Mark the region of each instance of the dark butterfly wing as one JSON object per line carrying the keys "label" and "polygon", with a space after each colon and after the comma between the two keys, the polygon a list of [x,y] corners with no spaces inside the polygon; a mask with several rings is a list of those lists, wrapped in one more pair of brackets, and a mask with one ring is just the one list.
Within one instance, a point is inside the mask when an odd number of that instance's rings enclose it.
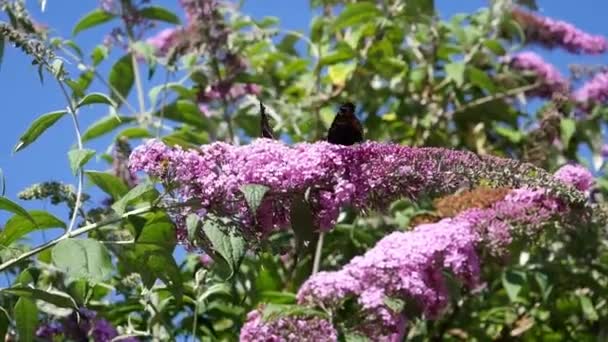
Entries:
{"label": "dark butterfly wing", "polygon": [[260,101],[260,109],[261,131],[261,136],[265,138],[274,139],[276,139],[268,121],[268,117],[265,112],[265,107]]}
{"label": "dark butterfly wing", "polygon": [[329,143],[349,146],[363,141],[363,129],[361,123],[354,114],[354,105],[350,103],[346,103],[340,107],[340,109],[330,127],[328,133],[327,139]]}

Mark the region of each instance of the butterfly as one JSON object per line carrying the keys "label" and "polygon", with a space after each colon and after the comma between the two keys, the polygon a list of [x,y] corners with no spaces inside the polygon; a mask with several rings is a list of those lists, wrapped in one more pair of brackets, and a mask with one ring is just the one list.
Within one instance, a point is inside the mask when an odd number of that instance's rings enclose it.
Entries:
{"label": "butterfly", "polygon": [[265,111],[265,106],[260,101],[259,106],[260,104],[260,119],[261,133],[262,137],[271,139],[275,139],[275,137],[269,123],[268,117]]}
{"label": "butterfly", "polygon": [[329,129],[327,139],[329,143],[349,146],[363,141],[363,129],[361,123],[355,115],[355,104],[348,102],[341,105],[336,116]]}

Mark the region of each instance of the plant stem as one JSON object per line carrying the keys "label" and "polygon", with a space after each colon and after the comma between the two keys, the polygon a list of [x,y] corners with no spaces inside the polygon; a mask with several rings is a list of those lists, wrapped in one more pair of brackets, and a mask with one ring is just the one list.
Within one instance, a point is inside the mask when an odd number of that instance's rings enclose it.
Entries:
{"label": "plant stem", "polygon": [[[70,115],[72,119],[73,124],[77,140],[77,145],[79,150],[83,150],[83,144],[80,127],[76,113],[76,108],[75,108],[73,100],[69,95],[62,81],[57,77],[57,81],[68,104]],[[75,225],[79,210],[81,205],[84,179],[83,167],[79,165],[78,172],[78,182],[77,187],[76,198],[72,214],[68,228],[67,233],[68,234],[72,231]]]}
{"label": "plant stem", "polygon": [[315,253],[314,257],[312,275],[318,273],[320,266],[321,259],[323,246],[325,232],[321,232],[318,239]]}
{"label": "plant stem", "polygon": [[145,104],[143,87],[140,74],[139,71],[139,67],[135,53],[132,52],[131,55],[132,64],[135,81],[136,88],[138,101],[139,105],[140,115],[144,115],[142,114],[145,113]]}
{"label": "plant stem", "polygon": [[538,82],[533,84],[515,88],[511,89],[507,91],[490,95],[485,97],[479,98],[456,108],[452,111],[445,113],[446,117],[449,118],[455,114],[477,106],[496,100],[514,96],[524,92],[532,90],[542,85],[542,84]]}
{"label": "plant stem", "polygon": [[55,239],[40,245],[39,246],[16,257],[10,259],[0,265],[0,272],[27,258],[54,246],[60,242],[69,238],[75,237],[104,226],[118,222],[128,217],[145,213],[153,209],[152,205],[136,209],[114,218],[99,222],[90,224],[66,233]]}

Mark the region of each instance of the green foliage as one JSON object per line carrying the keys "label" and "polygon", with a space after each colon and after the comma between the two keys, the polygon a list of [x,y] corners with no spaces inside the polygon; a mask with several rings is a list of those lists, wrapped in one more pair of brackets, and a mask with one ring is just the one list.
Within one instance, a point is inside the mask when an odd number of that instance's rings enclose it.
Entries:
{"label": "green foliage", "polygon": [[64,109],[60,111],[56,111],[45,114],[36,119],[25,132],[21,136],[17,144],[14,149],[15,153],[23,149],[28,146],[35,141],[49,128],[53,125],[67,113]]}
{"label": "green foliage", "polygon": [[102,10],[98,9],[92,11],[81,17],[72,30],[72,34],[76,35],[81,32],[110,21],[117,17],[116,16]]}
{"label": "green foliage", "polygon": [[72,279],[78,279],[83,278],[95,283],[106,280],[112,272],[113,268],[110,255],[105,247],[98,241],[91,239],[74,239],[68,238],[58,243],[52,250],[52,259],[54,265]]}
{"label": "green foliage", "polygon": [[[180,16],[158,5],[124,0],[109,12],[97,9],[83,15],[73,27],[73,40],[47,36],[57,32],[39,33],[26,11],[9,1],[5,9],[12,28],[23,35],[21,42],[5,34],[0,39],[0,62],[8,41],[30,54],[40,69],[66,86],[66,110],[53,111],[36,118],[19,139],[14,152],[24,150],[64,116],[71,113],[82,140],[68,150],[69,170],[76,174],[86,166],[98,169],[97,161],[109,163],[110,171],[86,170],[86,192],[57,182],[37,184],[19,198],[66,202],[70,214],[25,209],[6,197],[3,176],[0,209],[12,214],[0,231],[0,261],[11,265],[1,270],[13,281],[0,291],[0,340],[6,336],[32,342],[38,326],[76,308],[88,307],[126,333],[153,340],[193,339],[235,341],[249,311],[259,308],[267,321],[290,315],[329,318],[320,309],[297,305],[295,292],[310,275],[318,236],[313,211],[318,205],[305,194],[274,194],[268,186],[250,183],[239,189],[255,225],[267,207],[261,203],[272,196],[272,206],[290,206],[289,226],[270,233],[242,229],[240,217],[205,211],[198,203],[176,206],[174,200],[180,196],[171,181],[158,184],[156,179],[138,179],[127,169],[131,148],[149,137],[196,152],[200,145],[217,142],[245,144],[259,136],[258,101],[266,105],[273,129],[286,143],[323,140],[340,102],[355,101],[367,140],[392,142],[410,146],[439,146],[527,160],[551,171],[566,161],[593,164],[597,173],[596,201],[603,205],[608,194],[607,166],[601,155],[608,110],[601,104],[578,116],[579,107],[567,99],[542,98],[543,106],[534,113],[527,104],[535,95],[525,89],[535,82],[533,75],[512,70],[501,58],[525,46],[526,30],[510,17],[506,1],[493,2],[491,7],[441,20],[434,0],[370,1],[312,0],[315,13],[308,32],[285,31],[276,17],[252,18],[238,8],[223,8],[220,14],[184,23],[175,39],[186,39],[165,52],[144,41],[150,36],[149,22],[180,26]],[[437,320],[422,320],[413,302],[399,296],[386,297],[383,303],[395,312],[406,312],[411,329],[407,340],[600,340],[608,335],[608,249],[603,225],[578,226],[576,232],[550,226],[536,240],[516,241],[508,259],[498,260],[483,254],[482,278],[487,286],[472,293],[457,283],[455,275],[444,275],[453,302]],[[321,270],[337,270],[392,231],[409,229],[422,216],[437,214],[431,201],[400,200],[392,203],[387,211],[342,209],[337,225],[323,235]],[[344,303],[346,317],[332,317],[343,341],[363,341],[351,303]],[[114,45],[88,41],[89,52],[82,47],[79,33],[111,23],[116,28]],[[36,256],[22,258],[42,231],[68,227],[81,238],[61,232]],[[174,222],[175,213],[190,213],[184,222]],[[536,9],[536,1],[520,0],[518,4]],[[75,196],[79,191],[83,200],[75,209]],[[584,146],[590,150],[591,160],[580,149]],[[179,170],[167,168],[169,179]]]}

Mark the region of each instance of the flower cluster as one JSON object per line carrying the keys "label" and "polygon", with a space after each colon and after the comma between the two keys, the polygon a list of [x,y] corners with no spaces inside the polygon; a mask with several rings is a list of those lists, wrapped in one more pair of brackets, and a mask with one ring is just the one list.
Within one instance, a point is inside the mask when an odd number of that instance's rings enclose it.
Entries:
{"label": "flower cluster", "polygon": [[582,192],[586,192],[590,190],[594,183],[593,175],[589,171],[589,170],[579,165],[568,164],[562,167],[554,174],[555,178],[565,183],[574,186],[578,190]]}
{"label": "flower cluster", "polygon": [[566,22],[545,17],[515,7],[512,13],[513,17],[522,27],[529,42],[540,44],[548,48],[560,47],[572,53],[600,54],[608,51],[608,42],[604,36],[592,35],[581,30],[571,24]]}
{"label": "flower cluster", "polygon": [[[289,224],[290,210],[293,196],[306,194],[317,228],[324,230],[332,228],[342,207],[383,209],[395,199],[406,197],[413,199],[423,195],[440,195],[453,192],[460,188],[471,187],[483,181],[489,181],[495,186],[521,187],[528,185],[551,189],[569,200],[583,202],[583,195],[562,184],[540,169],[511,160],[488,156],[478,156],[470,152],[436,148],[415,148],[392,144],[369,142],[352,146],[335,145],[324,142],[289,145],[269,139],[258,139],[248,145],[236,146],[220,143],[205,145],[197,150],[184,150],[178,147],[172,148],[153,140],[135,149],[130,158],[131,171],[142,171],[159,178],[177,191],[180,201],[187,202],[216,215],[239,218],[245,231],[260,236]],[[250,213],[240,189],[246,184],[260,184],[269,188],[258,213]]]}
{"label": "flower cluster", "polygon": [[289,341],[316,342],[332,342],[338,340],[336,331],[329,321],[318,317],[302,317],[286,316],[271,320],[267,322],[264,321],[260,310],[256,310],[249,313],[247,317],[247,321],[241,330],[240,335],[240,341],[245,342],[285,342]]}
{"label": "flower cluster", "polygon": [[[298,294],[299,304],[316,305],[336,310],[349,298],[355,298],[359,314],[349,313],[360,318],[351,328],[367,336],[376,336],[375,340],[388,340],[394,334],[398,333],[400,326],[405,324],[402,312],[408,304],[408,311],[419,310],[427,317],[436,317],[447,304],[448,294],[443,271],[448,270],[467,285],[473,287],[478,283],[479,273],[479,261],[475,250],[476,234],[467,221],[455,219],[445,219],[434,224],[425,224],[410,232],[395,232],[380,240],[375,247],[362,256],[356,257],[341,270],[333,272],[320,272],[304,283]],[[391,305],[390,301],[395,299],[404,305]]]}
{"label": "flower cluster", "polygon": [[564,92],[568,90],[568,82],[552,64],[546,62],[537,54],[533,52],[523,52],[507,57],[506,60],[513,69],[525,72],[529,72],[533,73],[541,84],[538,88],[531,90],[528,94],[541,97],[551,97],[554,92]]}
{"label": "flower cluster", "polygon": [[603,72],[595,75],[592,79],[587,82],[580,88],[574,92],[573,97],[576,101],[584,105],[594,103],[603,104],[608,102],[608,72]]}
{"label": "flower cluster", "polygon": [[[504,249],[510,242],[514,234],[533,234],[542,225],[553,218],[566,214],[569,208],[560,200],[550,195],[543,189],[521,188],[510,192],[503,200],[496,202],[489,207],[468,209],[452,218],[445,218],[435,223],[421,225],[409,232],[394,232],[381,240],[363,256],[356,257],[340,270],[318,273],[305,282],[298,292],[298,300],[301,305],[318,306],[335,313],[334,320],[340,320],[339,313],[349,302],[348,320],[339,324],[378,341],[390,341],[403,334],[407,319],[404,315],[419,312],[426,318],[437,317],[448,305],[448,293],[444,274],[446,269],[470,289],[479,284],[480,266],[477,251],[481,247],[493,253],[504,253]],[[555,177],[583,191],[589,191],[591,174],[582,167],[566,166],[556,172]],[[264,328],[257,322],[256,328],[260,331]],[[348,325],[354,316],[356,323]],[[523,226],[526,230],[517,230]]]}
{"label": "flower cluster", "polygon": [[[55,341],[59,339],[66,339],[78,341],[110,342],[114,338],[118,336],[117,330],[105,319],[97,317],[96,313],[87,309],[82,308],[60,321],[51,322],[39,327],[36,332],[36,336],[39,341]],[[132,337],[120,339],[121,341],[132,342],[137,342],[139,339]]]}
{"label": "flower cluster", "polygon": [[177,27],[173,27],[171,28],[167,28],[159,32],[155,35],[146,39],[146,43],[150,45],[155,48],[155,53],[159,56],[164,56],[168,54],[172,49],[178,45],[182,36],[183,32],[181,28]]}

